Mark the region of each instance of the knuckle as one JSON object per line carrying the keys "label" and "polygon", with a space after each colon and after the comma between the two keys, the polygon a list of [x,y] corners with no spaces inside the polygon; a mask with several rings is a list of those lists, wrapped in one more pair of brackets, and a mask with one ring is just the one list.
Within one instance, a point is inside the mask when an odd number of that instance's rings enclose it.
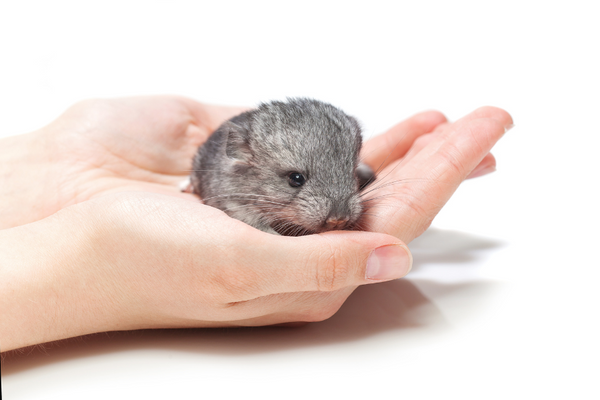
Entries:
{"label": "knuckle", "polygon": [[434,137],[430,134],[426,134],[419,136],[414,142],[413,147],[416,151],[420,150],[424,148],[432,141]]}
{"label": "knuckle", "polygon": [[467,168],[461,160],[467,158],[463,155],[463,151],[451,143],[448,143],[442,151],[442,155],[444,162],[444,171],[448,171],[452,177],[456,175],[461,177],[467,173]]}
{"label": "knuckle", "polygon": [[350,275],[350,269],[342,254],[342,250],[332,245],[330,245],[326,251],[318,253],[316,256],[316,260],[314,269],[315,273],[314,279],[318,291],[334,291],[342,288],[346,286]]}
{"label": "knuckle", "polygon": [[393,211],[389,213],[387,220],[392,221],[398,221],[394,224],[389,225],[385,232],[406,241],[409,241],[423,233],[431,223],[434,217],[444,204],[439,204],[427,198],[426,193],[421,193],[405,190],[397,196],[397,205]]}
{"label": "knuckle", "polygon": [[432,208],[436,208],[429,198],[427,193],[423,191],[416,191],[409,188],[401,188],[396,195],[397,200],[401,206],[396,208],[394,211],[394,217],[403,216],[402,220],[412,221],[416,219],[420,219],[430,214]]}

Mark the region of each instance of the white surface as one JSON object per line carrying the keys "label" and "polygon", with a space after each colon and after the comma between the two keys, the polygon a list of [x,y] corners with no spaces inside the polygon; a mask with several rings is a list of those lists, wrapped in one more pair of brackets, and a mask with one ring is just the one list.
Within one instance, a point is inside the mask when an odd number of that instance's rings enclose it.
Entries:
{"label": "white surface", "polygon": [[416,265],[407,279],[360,288],[331,320],[298,329],[185,330],[114,333],[91,336],[4,360],[2,367],[2,399],[199,398],[281,398],[532,399],[537,398],[600,399],[598,255],[598,180],[597,153],[600,106],[600,30],[594,1],[547,2],[525,1],[482,2],[472,1],[375,2],[221,2],[39,2],[0,5],[0,136],[31,131],[54,119],[69,105],[83,98],[165,93],[183,94],[208,102],[252,105],[264,100],[304,95],[332,102],[358,117],[371,135],[422,109],[437,108],[453,120],[481,105],[498,105],[513,114],[516,125],[495,148],[499,172],[464,184],[434,222],[434,228],[411,244]]}

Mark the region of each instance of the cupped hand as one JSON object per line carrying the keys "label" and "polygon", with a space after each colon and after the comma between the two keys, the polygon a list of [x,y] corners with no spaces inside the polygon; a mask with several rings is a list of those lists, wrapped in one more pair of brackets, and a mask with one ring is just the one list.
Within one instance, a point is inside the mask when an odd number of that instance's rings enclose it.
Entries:
{"label": "cupped hand", "polygon": [[356,286],[398,278],[407,274],[411,264],[410,254],[401,241],[389,235],[366,232],[334,232],[297,238],[279,236],[262,232],[229,217],[221,211],[201,204],[196,200],[143,192],[124,192],[106,195],[68,207],[38,222],[0,231],[0,256],[7,262],[0,265],[0,332],[2,351],[39,343],[103,331],[157,328],[245,326],[267,325],[301,321],[318,321],[328,318],[336,312]]}
{"label": "cupped hand", "polygon": [[[482,108],[451,124],[438,112],[419,113],[364,144],[363,160],[378,171],[378,180],[363,194],[366,206],[365,232],[335,232],[291,238],[266,234],[232,219],[220,211],[201,204],[194,195],[179,192],[179,183],[189,174],[191,160],[198,146],[224,121],[244,109],[204,105],[182,97],[156,97],[85,101],[72,107],[49,126],[31,134],[3,139],[0,154],[0,205],[0,253],[18,267],[0,272],[10,274],[10,293],[1,290],[3,347],[9,336],[16,339],[11,348],[92,332],[149,327],[258,325],[325,319],[337,310],[357,285],[402,277],[410,267],[410,256],[403,245],[423,232],[463,179],[487,173],[496,165],[489,151],[513,120],[501,109]],[[57,312],[67,313],[61,324],[56,324]],[[30,257],[32,248],[39,260]],[[53,331],[31,338],[44,330]]]}
{"label": "cupped hand", "polygon": [[411,266],[409,253],[399,240],[385,234],[338,232],[298,239],[267,234],[229,217],[221,211],[189,199],[175,199],[168,196],[138,192],[110,195],[79,205],[79,215],[93,215],[99,228],[90,243],[98,264],[93,270],[101,271],[98,286],[105,288],[112,282],[120,282],[113,287],[113,294],[101,293],[102,298],[120,299],[116,304],[122,308],[115,314],[123,316],[123,321],[138,321],[143,327],[218,326],[263,325],[294,321],[313,321],[325,319],[332,315],[356,286],[405,276]]}
{"label": "cupped hand", "polygon": [[[0,229],[40,220],[66,207],[109,193],[125,191],[142,191],[192,198],[191,194],[181,193],[178,186],[190,173],[192,159],[199,145],[224,121],[242,112],[245,108],[208,105],[178,96],[153,96],[132,98],[87,100],[76,104],[48,126],[30,134],[4,139],[4,151],[0,156],[0,184],[5,187],[0,192]],[[27,155],[6,159],[8,152]],[[2,167],[11,168],[4,175]]]}
{"label": "cupped hand", "polygon": [[[180,192],[179,185],[190,173],[192,158],[198,147],[225,120],[241,112],[245,108],[208,105],[174,95],[132,98],[89,100],[74,105],[49,126],[15,140],[4,139],[7,151],[26,153],[28,157],[16,157],[0,164],[0,168],[9,166],[12,171],[0,175],[1,190],[0,228],[16,226],[42,219],[63,208],[109,193],[125,191],[140,191],[158,193],[185,198],[195,198],[190,194]],[[384,134],[367,141],[362,149],[363,160],[378,172],[378,181],[369,188],[364,196],[367,211],[364,226],[368,230],[389,233],[409,242],[423,232],[463,180],[492,171],[496,165],[490,149],[512,123],[511,115],[500,109],[485,106],[453,123],[448,123],[443,115],[434,111],[418,114],[400,123]]]}

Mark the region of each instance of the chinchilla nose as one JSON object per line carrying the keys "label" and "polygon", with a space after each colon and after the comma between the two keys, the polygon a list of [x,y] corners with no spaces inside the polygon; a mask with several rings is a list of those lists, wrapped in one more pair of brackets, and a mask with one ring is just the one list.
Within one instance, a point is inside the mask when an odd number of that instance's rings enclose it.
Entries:
{"label": "chinchilla nose", "polygon": [[344,229],[346,226],[349,220],[348,216],[344,217],[331,216],[326,219],[325,224],[325,229],[327,230],[331,230]]}
{"label": "chinchilla nose", "polygon": [[323,228],[325,231],[332,230],[337,230],[344,229],[348,227],[351,214],[351,210],[348,202],[342,201],[332,201],[329,212],[323,223]]}

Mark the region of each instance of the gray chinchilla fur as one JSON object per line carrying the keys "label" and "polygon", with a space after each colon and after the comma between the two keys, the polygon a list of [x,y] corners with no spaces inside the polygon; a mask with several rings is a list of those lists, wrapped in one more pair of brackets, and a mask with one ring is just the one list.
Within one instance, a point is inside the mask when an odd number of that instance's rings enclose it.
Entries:
{"label": "gray chinchilla fur", "polygon": [[295,97],[284,102],[278,101],[262,104],[256,109],[241,114],[223,123],[199,149],[193,161],[193,172],[190,177],[194,192],[199,195],[205,204],[219,208],[231,216],[264,231],[292,236],[316,233],[337,229],[354,229],[363,209],[359,194],[360,190],[374,180],[374,172],[367,166],[358,162],[362,142],[360,126],[355,119],[332,105],[315,100]]}

